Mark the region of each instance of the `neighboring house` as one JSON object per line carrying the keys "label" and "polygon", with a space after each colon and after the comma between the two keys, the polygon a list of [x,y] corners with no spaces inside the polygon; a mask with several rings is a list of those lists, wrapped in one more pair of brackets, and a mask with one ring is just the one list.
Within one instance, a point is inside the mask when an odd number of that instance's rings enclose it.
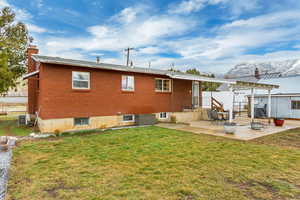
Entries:
{"label": "neighboring house", "polygon": [[[300,108],[299,110],[300,102],[300,88],[298,84],[300,81],[300,75],[298,74],[286,76],[282,76],[278,75],[275,77],[267,77],[268,74],[264,75],[259,75],[259,73],[255,72],[254,76],[242,77],[230,80],[239,80],[261,84],[267,84],[280,85],[280,87],[272,90],[271,97],[271,117],[278,117],[294,119],[300,119]],[[258,117],[266,117],[268,111],[267,107],[268,99],[268,95],[265,91],[257,90],[256,92],[254,104],[255,116]],[[220,91],[228,91],[228,84],[223,84],[217,89]],[[251,104],[250,99],[250,92],[248,91],[243,94],[246,98],[248,102],[249,108]],[[227,97],[223,95],[218,99],[223,99]],[[252,109],[248,109],[250,116],[250,110]]]}
{"label": "neighboring house", "polygon": [[22,80],[20,80],[19,83],[16,88],[10,90],[6,93],[5,94],[0,96],[0,103],[9,104],[27,104],[28,90],[26,82]]}
{"label": "neighboring house", "polygon": [[[300,83],[300,75],[296,75],[292,76],[286,77],[281,77],[263,80],[263,79],[259,80],[258,83],[277,84],[281,87],[273,90],[272,95],[272,103],[271,116],[274,117],[296,119],[300,119],[300,88],[298,84]],[[255,109],[259,109],[267,103],[267,96],[264,92],[259,92],[261,93],[255,96]]]}
{"label": "neighboring house", "polygon": [[27,98],[28,100],[27,89],[28,91],[27,86],[25,81],[20,80],[20,83],[18,84],[16,88],[10,90],[5,94],[0,96],[0,113],[4,113],[17,112],[26,112]]}
{"label": "neighboring house", "polygon": [[164,121],[171,121],[171,114],[176,121],[193,120],[198,120],[201,116],[200,112],[182,112],[201,107],[201,85],[202,81],[233,84],[234,82],[225,80],[192,75],[181,73],[155,69],[133,67],[75,60],[44,56],[32,54],[38,54],[38,50],[35,46],[31,46],[28,50],[28,74],[23,77],[28,80],[28,113],[33,117],[37,117],[39,127],[42,132],[64,131],[69,130],[84,129],[105,128],[118,126],[131,125],[135,123],[135,115],[142,114],[155,114],[158,119]]}
{"label": "neighboring house", "polygon": [[[279,94],[272,94],[271,97],[271,106],[272,104],[271,113],[271,117],[274,118],[296,119],[300,119],[300,93],[287,93],[283,94],[277,93]],[[255,95],[254,100],[254,104],[255,112],[257,117],[266,117],[267,110],[268,96],[263,94],[261,95]],[[259,111],[262,110],[262,112]],[[249,102],[251,101],[250,99]]]}

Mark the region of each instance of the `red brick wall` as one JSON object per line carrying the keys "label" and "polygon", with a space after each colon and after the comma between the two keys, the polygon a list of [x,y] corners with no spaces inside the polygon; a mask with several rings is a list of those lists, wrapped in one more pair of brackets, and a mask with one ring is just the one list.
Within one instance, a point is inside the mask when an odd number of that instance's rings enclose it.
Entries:
{"label": "red brick wall", "polygon": [[[169,93],[163,93],[155,92],[155,79],[162,76],[112,71],[58,65],[42,64],[40,67],[40,95],[39,99],[41,110],[40,115],[42,119],[65,118],[72,117],[107,116],[122,114],[136,114],[162,112],[167,112],[182,111],[183,107],[191,107],[192,97],[191,98],[192,81],[184,80],[173,80],[173,92]],[[91,89],[86,91],[76,90],[72,90],[72,71],[86,71],[91,73]],[[121,75],[128,75],[126,74],[135,76],[135,92],[125,92],[121,90]]]}

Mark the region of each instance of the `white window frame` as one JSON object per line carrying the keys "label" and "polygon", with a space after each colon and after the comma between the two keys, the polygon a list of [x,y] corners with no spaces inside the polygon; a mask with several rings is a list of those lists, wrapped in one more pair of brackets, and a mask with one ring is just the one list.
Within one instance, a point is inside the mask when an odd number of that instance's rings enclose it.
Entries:
{"label": "white window frame", "polygon": [[[90,72],[75,71],[72,71],[72,89],[88,90],[90,89]],[[75,80],[74,77],[75,73],[80,73],[89,75],[88,76],[88,80]],[[74,85],[74,81],[83,81],[88,82],[88,86],[87,88],[75,87]]]}
{"label": "white window frame", "polygon": [[[167,112],[160,112],[159,115],[159,119],[168,119],[168,113]],[[166,113],[165,114],[167,115],[164,117],[162,117],[162,114]]]}
{"label": "white window frame", "polygon": [[[170,79],[159,78],[155,78],[155,91],[158,92],[172,92],[172,80]],[[160,90],[159,91],[156,87],[156,81],[158,80],[162,80],[162,89]],[[169,90],[164,90],[164,86],[163,88],[164,84],[164,81],[167,81],[165,80],[170,81],[169,84],[170,82],[169,86]]]}
{"label": "white window frame", "polygon": [[[75,126],[86,126],[90,125],[90,118],[88,117],[78,117],[74,118],[74,123],[73,121],[74,125]],[[83,119],[83,118],[88,120],[88,123],[86,124],[77,124],[75,123],[76,119]]]}
{"label": "white window frame", "polygon": [[[122,91],[134,91],[135,89],[135,77],[130,75],[122,75],[121,83],[121,87]],[[133,89],[127,88],[123,88],[123,77],[124,79],[125,77],[128,84],[128,79],[126,78],[131,77],[133,78]]]}
{"label": "white window frame", "polygon": [[[133,114],[125,114],[122,116],[123,120],[122,118],[123,122],[135,122],[135,115]],[[132,120],[124,120],[125,115],[126,116],[132,116]]]}

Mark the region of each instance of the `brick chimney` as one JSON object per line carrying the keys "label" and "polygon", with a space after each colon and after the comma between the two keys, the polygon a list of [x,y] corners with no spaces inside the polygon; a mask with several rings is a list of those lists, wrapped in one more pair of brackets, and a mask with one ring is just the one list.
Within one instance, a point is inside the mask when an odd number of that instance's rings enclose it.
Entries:
{"label": "brick chimney", "polygon": [[[38,98],[39,82],[39,78],[37,77],[32,77],[28,79],[28,101],[27,110],[30,115],[30,116],[34,116],[36,112],[37,110],[38,112]],[[27,67],[28,73],[30,73],[36,71],[36,64],[34,60],[33,60],[31,56],[34,54],[38,54],[39,52],[39,51],[35,45],[29,45],[29,46],[26,53],[27,55]]]}
{"label": "brick chimney", "polygon": [[256,79],[260,79],[260,75],[259,70],[257,67],[255,70],[255,77]]}
{"label": "brick chimney", "polygon": [[27,53],[26,51],[27,57],[27,63],[28,73],[35,71],[36,71],[36,67],[34,62],[32,58],[30,57],[34,54],[38,54],[39,52],[39,50],[36,45],[29,45],[28,49],[27,47]]}

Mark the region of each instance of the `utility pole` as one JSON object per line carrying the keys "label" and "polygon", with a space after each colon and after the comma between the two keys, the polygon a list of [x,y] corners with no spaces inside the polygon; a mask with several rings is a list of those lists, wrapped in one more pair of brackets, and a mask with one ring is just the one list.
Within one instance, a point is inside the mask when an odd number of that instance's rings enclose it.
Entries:
{"label": "utility pole", "polygon": [[125,52],[127,52],[127,65],[125,66],[129,66],[129,57],[130,51],[134,49],[135,48],[131,48],[127,47],[129,48],[125,49]]}

